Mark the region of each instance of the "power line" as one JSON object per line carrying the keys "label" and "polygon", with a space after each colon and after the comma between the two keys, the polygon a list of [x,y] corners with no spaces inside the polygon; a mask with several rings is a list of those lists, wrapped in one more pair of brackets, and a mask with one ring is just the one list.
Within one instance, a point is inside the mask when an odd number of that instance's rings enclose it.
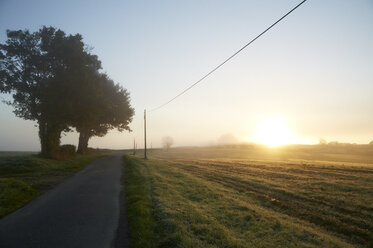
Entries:
{"label": "power line", "polygon": [[152,112],[161,108],[165,106],[173,101],[185,93],[198,84],[206,78],[213,73],[230,60],[260,37],[285,18],[286,17],[300,6],[308,0],[304,0],[301,2],[296,6],[284,15],[270,26],[257,36],[249,42],[246,44],[232,55],[225,60],[205,75],[200,79],[181,92],[177,95],[168,101],[161,105],[155,108],[150,110],[149,112]]}

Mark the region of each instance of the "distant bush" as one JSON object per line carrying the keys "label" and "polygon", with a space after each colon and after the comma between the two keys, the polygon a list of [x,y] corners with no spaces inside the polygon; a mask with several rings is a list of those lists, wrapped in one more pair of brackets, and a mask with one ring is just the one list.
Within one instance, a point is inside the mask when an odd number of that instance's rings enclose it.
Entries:
{"label": "distant bush", "polygon": [[61,160],[67,159],[75,156],[76,154],[76,147],[75,145],[67,144],[65,145],[60,146],[58,152],[55,156],[56,159]]}

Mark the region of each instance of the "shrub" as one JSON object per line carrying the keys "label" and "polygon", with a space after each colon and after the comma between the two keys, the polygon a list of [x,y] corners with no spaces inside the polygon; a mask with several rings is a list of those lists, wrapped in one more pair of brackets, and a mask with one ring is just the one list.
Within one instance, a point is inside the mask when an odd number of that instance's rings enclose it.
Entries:
{"label": "shrub", "polygon": [[75,145],[67,144],[59,147],[58,153],[57,153],[55,158],[59,160],[62,160],[70,158],[75,156],[76,154],[76,147]]}

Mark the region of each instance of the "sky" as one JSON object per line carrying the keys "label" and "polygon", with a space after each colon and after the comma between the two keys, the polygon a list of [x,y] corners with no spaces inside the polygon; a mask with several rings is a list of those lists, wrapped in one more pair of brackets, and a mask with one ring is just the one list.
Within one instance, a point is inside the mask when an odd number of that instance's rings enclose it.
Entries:
{"label": "sky", "polygon": [[[373,137],[373,0],[309,0],[284,20],[205,80],[181,97],[164,107],[148,114],[147,123],[148,143],[155,147],[161,146],[162,138],[171,135],[176,146],[197,146],[215,144],[222,135],[228,134],[241,141],[260,142],[260,134],[288,133],[288,142],[310,144],[318,142],[320,138],[330,141],[357,143],[369,143]],[[130,126],[133,131],[120,133],[114,130],[104,137],[91,139],[89,145],[95,147],[119,149],[131,147],[135,138],[139,147],[143,147],[143,111],[152,109],[166,102],[200,78],[261,32],[300,2],[295,0],[231,1],[224,0],[184,1],[175,0],[163,1],[102,1],[0,0],[0,43],[6,41],[6,30],[28,29],[35,32],[44,25],[57,27],[69,34],[81,33],[85,43],[93,48],[92,53],[97,54],[102,63],[104,72],[130,92],[132,105],[136,113]],[[10,106],[0,103],[0,150],[36,151],[40,149],[36,123],[15,117]],[[75,132],[63,133],[62,143],[77,144],[78,137]],[[8,99],[12,96],[2,94],[1,98]]]}

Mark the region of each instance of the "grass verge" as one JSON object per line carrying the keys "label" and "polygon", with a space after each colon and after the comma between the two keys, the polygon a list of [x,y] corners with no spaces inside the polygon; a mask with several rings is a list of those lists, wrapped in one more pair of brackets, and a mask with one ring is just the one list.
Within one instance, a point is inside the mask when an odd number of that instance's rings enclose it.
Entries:
{"label": "grass verge", "polygon": [[132,248],[155,247],[156,234],[155,233],[155,223],[151,195],[151,188],[149,176],[146,165],[139,160],[126,155],[124,158],[126,167],[125,168],[125,189],[127,212],[129,227],[129,235],[130,243]]}
{"label": "grass verge", "polygon": [[61,182],[67,177],[73,174],[96,158],[103,156],[102,154],[97,154],[93,155],[78,156],[67,160],[61,161],[40,158],[35,155],[13,156],[4,156],[0,158],[0,218],[18,209],[37,196]]}

